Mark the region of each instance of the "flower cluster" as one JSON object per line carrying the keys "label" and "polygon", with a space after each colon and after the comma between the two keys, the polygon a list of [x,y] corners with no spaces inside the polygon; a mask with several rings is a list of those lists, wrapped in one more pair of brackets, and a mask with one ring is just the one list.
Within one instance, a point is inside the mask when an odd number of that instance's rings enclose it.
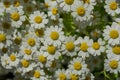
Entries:
{"label": "flower cluster", "polygon": [[15,76],[15,80],[22,78],[28,78],[32,80],[93,80],[96,76],[95,72],[103,69],[103,74],[109,78],[106,73],[109,72],[116,75],[120,72],[120,20],[119,16],[120,12],[120,3],[115,0],[0,0],[0,55],[1,67],[13,72]]}

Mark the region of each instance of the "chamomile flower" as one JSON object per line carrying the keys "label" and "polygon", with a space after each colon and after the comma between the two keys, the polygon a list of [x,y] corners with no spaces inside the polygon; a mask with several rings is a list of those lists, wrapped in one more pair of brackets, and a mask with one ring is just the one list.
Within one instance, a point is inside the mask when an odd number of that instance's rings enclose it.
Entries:
{"label": "chamomile flower", "polygon": [[58,9],[58,7],[56,6],[52,7],[51,6],[48,12],[48,16],[51,18],[49,19],[56,20],[56,18],[59,18]]}
{"label": "chamomile flower", "polygon": [[71,15],[74,16],[72,17],[76,19],[74,20],[81,22],[81,21],[85,21],[90,20],[93,16],[91,14],[91,8],[90,10],[88,5],[83,3],[84,2],[77,2],[76,5],[72,8],[72,12]]}
{"label": "chamomile flower", "polygon": [[24,38],[23,37],[22,46],[24,46],[26,48],[31,48],[31,50],[36,50],[41,44],[38,38],[33,32],[28,32],[30,33],[26,34]]}
{"label": "chamomile flower", "polygon": [[116,45],[112,46],[108,45],[105,47],[107,48],[106,52],[108,57],[111,56],[111,55],[116,57],[117,59],[117,57],[120,58],[120,45]]}
{"label": "chamomile flower", "polygon": [[61,54],[58,47],[57,46],[44,44],[44,46],[41,46],[41,50],[45,51],[44,52],[44,54],[48,55],[47,58],[48,60],[52,61],[59,58],[61,55]]}
{"label": "chamomile flower", "polygon": [[21,9],[17,10],[13,8],[13,9],[10,13],[11,22],[12,26],[16,28],[20,28],[22,24],[22,22],[26,21],[25,20],[25,18],[24,11]]}
{"label": "chamomile flower", "polygon": [[89,70],[87,68],[87,64],[85,64],[85,61],[80,57],[76,57],[78,58],[73,58],[73,60],[71,60],[69,66],[68,64],[69,69],[74,73],[72,74],[80,75],[88,73]]}
{"label": "chamomile flower", "polygon": [[55,76],[56,80],[67,80],[68,76],[67,72],[63,69],[57,69],[59,70],[55,71]]}
{"label": "chamomile flower", "polygon": [[68,36],[70,37],[66,37],[64,42],[63,43],[61,48],[62,52],[62,54],[72,57],[77,55],[77,49],[75,43],[74,45],[75,40],[75,36]]}
{"label": "chamomile flower", "polygon": [[93,30],[90,34],[91,36],[91,37],[95,39],[100,37],[101,35],[101,31],[98,29]]}
{"label": "chamomile flower", "polygon": [[47,78],[44,71],[39,68],[37,68],[37,69],[33,71],[33,77],[30,78],[33,80],[47,80]]}
{"label": "chamomile flower", "polygon": [[76,3],[80,2],[76,0],[57,0],[57,1],[59,5],[63,10],[63,11],[70,12],[72,9],[76,4]]}
{"label": "chamomile flower", "polygon": [[12,67],[17,67],[19,63],[19,57],[18,53],[12,53],[11,55],[10,53],[9,59],[10,57],[9,61],[10,59],[9,63],[10,61],[9,65]]}
{"label": "chamomile flower", "polygon": [[120,13],[120,9],[118,5],[120,5],[115,1],[117,0],[105,0],[106,5],[104,7],[106,12],[112,16],[116,16],[115,15]]}
{"label": "chamomile flower", "polygon": [[106,28],[107,29],[104,29],[103,33],[104,31],[103,35],[105,40],[108,41],[108,44],[115,45],[115,44],[119,44],[120,40],[120,25],[114,22],[113,22],[111,26],[107,25]]}
{"label": "chamomile flower", "polygon": [[9,63],[10,60],[8,54],[3,54],[5,55],[1,56],[1,63],[3,67],[7,69],[11,69],[13,67],[9,66],[10,62]]}
{"label": "chamomile flower", "polygon": [[74,74],[73,71],[72,71],[68,69],[67,68],[66,72],[68,75],[68,79],[71,80],[82,80],[86,78],[84,78],[85,74],[80,75],[78,74]]}
{"label": "chamomile flower", "polygon": [[56,0],[44,0],[45,3],[44,4],[45,8],[49,8],[57,5],[57,4]]}
{"label": "chamomile flower", "polygon": [[117,74],[120,70],[120,62],[119,58],[113,57],[111,58],[105,59],[104,67],[106,71],[110,71],[108,72],[113,73]]}
{"label": "chamomile flower", "polygon": [[79,37],[75,42],[75,43],[77,46],[79,50],[78,51],[78,56],[81,56],[83,58],[89,57],[89,53],[90,55],[89,50],[89,49],[91,45],[92,41],[92,39],[91,39],[87,36],[83,37],[85,38]]}
{"label": "chamomile flower", "polygon": [[45,42],[50,45],[53,44],[55,46],[60,46],[62,42],[63,42],[65,38],[64,37],[64,32],[61,30],[63,29],[58,27],[60,26],[50,26],[50,28],[46,28],[45,35],[44,39],[45,37]]}
{"label": "chamomile flower", "polygon": [[29,16],[30,21],[31,25],[31,27],[41,29],[39,28],[44,28],[47,23],[48,23],[48,19],[47,18],[46,20],[47,16],[44,12],[37,11],[33,11],[35,12]]}
{"label": "chamomile flower", "polygon": [[115,18],[115,20],[114,18],[115,22],[119,24],[120,26],[120,18]]}
{"label": "chamomile flower", "polygon": [[88,4],[89,8],[93,10],[95,5],[96,5],[96,1],[94,0],[80,0],[84,2],[84,4]]}
{"label": "chamomile flower", "polygon": [[11,39],[11,35],[8,35],[2,31],[0,31],[0,49],[1,49],[5,46],[10,46],[12,43]]}
{"label": "chamomile flower", "polygon": [[92,73],[88,73],[85,77],[85,79],[83,80],[94,80],[95,77],[94,76]]}
{"label": "chamomile flower", "polygon": [[101,52],[102,54],[105,50],[105,47],[104,46],[105,42],[100,38],[99,37],[98,41],[91,43],[92,46],[88,49],[91,55],[92,54],[93,56],[97,56],[101,55]]}
{"label": "chamomile flower", "polygon": [[[47,58],[48,54],[44,52],[41,50],[40,51],[36,51],[34,54],[33,60],[34,58],[37,63],[36,64],[36,65],[42,68],[44,67],[48,67],[49,61]],[[50,62],[51,62],[51,61],[50,60]]]}
{"label": "chamomile flower", "polygon": [[21,59],[20,62],[21,65],[19,65],[18,70],[19,71],[23,74],[20,75],[23,75],[28,72],[33,70],[34,67],[36,67],[35,63],[25,59]]}

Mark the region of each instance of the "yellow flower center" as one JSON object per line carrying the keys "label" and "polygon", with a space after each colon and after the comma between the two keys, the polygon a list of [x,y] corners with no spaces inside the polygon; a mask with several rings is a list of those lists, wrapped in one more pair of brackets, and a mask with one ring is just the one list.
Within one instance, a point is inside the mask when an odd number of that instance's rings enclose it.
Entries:
{"label": "yellow flower center", "polygon": [[42,21],[42,17],[40,16],[36,16],[34,19],[34,21],[38,24],[40,24]]}
{"label": "yellow flower center", "polygon": [[2,50],[3,53],[5,53],[9,50],[5,47],[3,47]]}
{"label": "yellow flower center", "polygon": [[69,42],[67,42],[65,46],[68,51],[73,51],[75,47],[74,43],[71,41]]}
{"label": "yellow flower center", "polygon": [[79,78],[77,75],[73,74],[70,75],[71,79],[72,80],[78,80]]}
{"label": "yellow flower center", "polygon": [[117,30],[111,30],[109,34],[110,37],[114,39],[118,38],[119,36],[119,34]]}
{"label": "yellow flower center", "polygon": [[57,66],[56,62],[54,61],[52,61],[51,67],[54,68]]}
{"label": "yellow flower center", "polygon": [[39,71],[36,70],[34,73],[34,77],[36,78],[40,78],[41,75]]}
{"label": "yellow flower center", "polygon": [[12,54],[11,53],[10,58],[11,61],[15,61],[16,60],[16,56]]}
{"label": "yellow flower center", "polygon": [[99,35],[100,34],[96,31],[94,31],[93,34],[94,37],[98,37]]}
{"label": "yellow flower center", "polygon": [[94,42],[92,46],[95,50],[98,50],[100,48],[100,44],[98,42]]}
{"label": "yellow flower center", "polygon": [[35,39],[31,38],[30,37],[27,41],[27,42],[30,46],[34,46],[35,44]]}
{"label": "yellow flower center", "polygon": [[116,10],[118,6],[116,2],[111,2],[109,6],[111,8],[109,9]]}
{"label": "yellow flower center", "polygon": [[120,53],[120,46],[116,46],[112,48],[113,53],[119,55]]}
{"label": "yellow flower center", "polygon": [[20,2],[18,1],[14,1],[13,5],[14,3],[14,7],[19,7],[20,6]]}
{"label": "yellow flower center", "polygon": [[27,49],[24,50],[25,54],[29,55],[33,52],[31,50]]}
{"label": "yellow flower center", "polygon": [[4,34],[0,34],[0,42],[2,42],[6,41],[6,36]]}
{"label": "yellow flower center", "polygon": [[65,3],[69,5],[72,5],[74,1],[75,0],[64,0]]}
{"label": "yellow flower center", "polygon": [[52,45],[50,46],[48,46],[47,49],[48,53],[51,54],[55,54],[56,50],[56,47]]}
{"label": "yellow flower center", "polygon": [[60,37],[59,36],[58,32],[54,31],[52,31],[50,35],[51,39],[56,40]]}
{"label": "yellow flower center", "polygon": [[73,66],[74,66],[74,69],[79,70],[83,67],[82,66],[80,62],[75,62]]}
{"label": "yellow flower center", "polygon": [[42,55],[38,55],[40,56],[38,57],[40,62],[44,63],[48,60],[45,59],[47,58]]}
{"label": "yellow flower center", "polygon": [[50,4],[46,3],[44,4],[45,8],[48,8],[50,6],[48,5]]}
{"label": "yellow flower center", "polygon": [[2,27],[5,29],[10,29],[11,25],[10,23],[6,22],[2,22]]}
{"label": "yellow flower center", "polygon": [[55,15],[58,13],[58,9],[57,8],[53,8],[52,10],[52,14]]}
{"label": "yellow flower center", "polygon": [[20,14],[16,12],[15,12],[11,14],[11,19],[15,20],[13,21],[18,21],[20,18]]}
{"label": "yellow flower center", "polygon": [[44,30],[42,29],[36,29],[36,31],[35,32],[38,37],[40,37],[44,35]]}
{"label": "yellow flower center", "polygon": [[82,0],[85,2],[83,3],[88,3],[89,5],[90,1],[91,0]]}
{"label": "yellow flower center", "polygon": [[82,7],[78,7],[77,10],[77,14],[80,16],[84,16],[85,14],[85,8],[81,6]]}
{"label": "yellow flower center", "polygon": [[29,62],[26,60],[22,60],[22,62],[21,62],[23,67],[27,68],[29,66]]}
{"label": "yellow flower center", "polygon": [[66,80],[66,75],[64,73],[60,73],[59,75],[59,79],[62,80]]}
{"label": "yellow flower center", "polygon": [[3,3],[5,8],[9,8],[11,4],[10,1],[4,1]]}
{"label": "yellow flower center", "polygon": [[85,42],[81,43],[80,50],[81,48],[81,50],[86,52],[88,48],[88,46],[86,42]]}
{"label": "yellow flower center", "polygon": [[19,45],[21,42],[21,38],[20,37],[16,37],[14,41],[15,43]]}
{"label": "yellow flower center", "polygon": [[113,60],[109,62],[109,66],[113,69],[119,68],[118,67],[118,61],[114,60]]}

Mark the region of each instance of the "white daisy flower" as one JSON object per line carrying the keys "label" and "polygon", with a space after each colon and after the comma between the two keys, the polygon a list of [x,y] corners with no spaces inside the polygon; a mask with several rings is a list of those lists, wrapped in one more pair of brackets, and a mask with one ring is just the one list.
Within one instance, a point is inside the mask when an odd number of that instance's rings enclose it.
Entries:
{"label": "white daisy flower", "polygon": [[108,57],[111,56],[111,55],[116,57],[117,59],[117,57],[120,58],[120,45],[116,45],[112,46],[108,45],[105,47],[107,48],[106,52]]}
{"label": "white daisy flower", "polygon": [[83,21],[90,20],[93,16],[91,14],[91,8],[90,10],[88,5],[83,3],[84,2],[77,2],[76,5],[72,8],[72,12],[71,15],[74,16],[72,17],[76,19],[74,20],[81,22],[79,21]]}
{"label": "white daisy flower", "polygon": [[5,46],[10,46],[12,43],[11,39],[11,35],[9,35],[5,33],[2,31],[0,31],[0,49],[1,49]]}
{"label": "white daisy flower", "polygon": [[68,75],[68,79],[71,80],[85,80],[84,76],[86,75],[84,74],[80,75],[78,74],[74,74],[73,71],[72,71],[69,69],[67,69],[66,72]]}
{"label": "white daisy flower", "polygon": [[10,57],[9,61],[10,59],[9,64],[11,67],[16,67],[16,69],[19,63],[19,54],[17,53],[12,53],[11,55],[10,53],[9,59]]}
{"label": "white daisy flower", "polygon": [[59,69],[55,71],[55,76],[56,80],[67,80],[68,76],[67,72],[63,69]]}
{"label": "white daisy flower", "polygon": [[72,57],[77,55],[77,51],[78,51],[75,44],[74,45],[75,40],[75,36],[68,36],[70,37],[66,37],[64,42],[63,43],[61,48],[62,54],[69,56],[71,56]]}
{"label": "white daisy flower", "polygon": [[21,65],[19,65],[18,70],[18,71],[22,73],[21,75],[23,75],[28,72],[33,70],[34,67],[36,67],[35,63],[28,60],[23,59],[21,60],[20,61]]}
{"label": "white daisy flower", "polygon": [[89,53],[90,55],[89,50],[89,49],[91,45],[92,41],[92,39],[91,39],[87,36],[83,37],[85,38],[79,37],[75,42],[75,43],[77,46],[79,50],[78,49],[79,53],[78,51],[78,56],[81,56],[83,58],[89,57]]}
{"label": "white daisy flower", "polygon": [[20,28],[20,27],[25,20],[25,18],[24,11],[22,9],[16,10],[18,9],[14,9],[14,6],[13,8],[10,12],[10,16],[12,23],[11,21],[12,26],[16,28]]}
{"label": "white daisy flower", "polygon": [[34,49],[32,49],[28,47],[28,48],[21,46],[20,49],[19,55],[20,53],[22,57],[27,60],[32,60],[33,58],[34,51],[35,52],[37,51]]}
{"label": "white daisy flower", "polygon": [[91,37],[95,39],[100,37],[101,33],[102,34],[100,30],[98,29],[93,30],[90,34],[91,36]]}
{"label": "white daisy flower", "polygon": [[72,8],[80,1],[74,0],[57,0],[57,1],[59,5],[64,11],[69,12],[73,9]]}
{"label": "white daisy flower", "polygon": [[41,46],[41,50],[43,50],[44,54],[48,55],[47,58],[48,60],[52,61],[59,58],[61,55],[61,54],[58,47],[53,45],[49,45],[45,44],[44,46]]}
{"label": "white daisy flower", "polygon": [[44,28],[46,26],[44,25],[48,23],[48,19],[46,19],[47,15],[45,14],[44,13],[44,12],[37,11],[33,11],[35,12],[29,16],[30,21],[31,25],[31,27],[41,29],[39,28]]}
{"label": "white daisy flower", "polygon": [[89,8],[93,10],[95,5],[96,5],[96,0],[80,0],[84,2],[84,4],[88,4]]}
{"label": "white daisy flower", "polygon": [[112,16],[116,16],[115,15],[120,13],[120,9],[118,5],[120,5],[115,1],[117,0],[105,0],[106,5],[104,7],[106,12]]}
{"label": "white daisy flower", "polygon": [[95,76],[91,73],[88,73],[85,77],[85,79],[83,80],[94,80]]}
{"label": "white daisy flower", "polygon": [[27,32],[29,33],[24,36],[26,37],[23,37],[22,45],[20,46],[22,46],[29,49],[33,50],[33,51],[37,49],[37,47],[38,49],[41,44],[37,36],[32,32]]}
{"label": "white daisy flower", "polygon": [[[37,62],[36,65],[42,68],[44,67],[48,67],[49,63],[49,59],[48,61],[47,57],[49,55],[41,50],[40,51],[36,51],[34,54],[34,55],[33,59]],[[51,61],[50,60],[50,62],[51,62]]]}
{"label": "white daisy flower", "polygon": [[72,74],[80,75],[88,73],[89,70],[87,68],[87,64],[85,64],[85,62],[82,58],[78,57],[77,58],[73,58],[73,60],[71,60],[69,66],[68,64],[69,69],[74,73]]}
{"label": "white daisy flower", "polygon": [[91,53],[89,54],[92,54],[93,56],[97,56],[101,55],[101,52],[102,54],[105,50],[105,46],[104,48],[105,42],[100,38],[99,37],[98,41],[91,43],[92,46],[87,50]]}
{"label": "white daisy flower", "polygon": [[104,39],[108,41],[108,44],[115,45],[115,44],[119,44],[120,42],[120,25],[114,22],[113,22],[111,26],[107,25],[106,28],[106,30],[105,28],[103,32],[105,33],[103,33]]}
{"label": "white daisy flower", "polygon": [[58,7],[56,6],[52,7],[50,7],[48,13],[48,17],[49,15],[50,19],[55,20],[58,18],[59,18]]}
{"label": "white daisy flower", "polygon": [[113,57],[111,58],[105,59],[104,67],[106,71],[110,71],[108,72],[116,74],[119,72],[120,72],[120,62],[119,58]]}
{"label": "white daisy flower", "polygon": [[39,68],[36,68],[38,69],[34,70],[33,77],[30,78],[33,80],[48,80],[46,76],[44,71]]}
{"label": "white daisy flower", "polygon": [[10,60],[8,54],[3,54],[5,55],[1,56],[1,63],[3,67],[7,69],[11,69],[13,67],[9,66],[10,62],[9,63]]}
{"label": "white daisy flower", "polygon": [[45,37],[45,42],[50,45],[53,44],[55,46],[60,46],[62,42],[63,42],[65,38],[64,37],[64,32],[61,30],[63,29],[58,27],[60,26],[50,26],[50,28],[46,28],[45,35],[44,39]]}

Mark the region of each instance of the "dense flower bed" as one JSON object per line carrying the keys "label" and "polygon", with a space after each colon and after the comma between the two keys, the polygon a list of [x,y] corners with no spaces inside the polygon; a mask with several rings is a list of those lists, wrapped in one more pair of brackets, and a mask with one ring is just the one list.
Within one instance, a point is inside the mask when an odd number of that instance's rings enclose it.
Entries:
{"label": "dense flower bed", "polygon": [[15,76],[14,80],[23,79],[23,80],[27,79],[36,80],[93,80],[98,77],[102,76],[105,80],[113,80],[117,79],[120,72],[120,20],[119,16],[120,12],[120,2],[116,0],[0,0],[0,58],[1,64],[0,62],[1,68],[0,73],[3,74],[8,72],[12,72]]}

